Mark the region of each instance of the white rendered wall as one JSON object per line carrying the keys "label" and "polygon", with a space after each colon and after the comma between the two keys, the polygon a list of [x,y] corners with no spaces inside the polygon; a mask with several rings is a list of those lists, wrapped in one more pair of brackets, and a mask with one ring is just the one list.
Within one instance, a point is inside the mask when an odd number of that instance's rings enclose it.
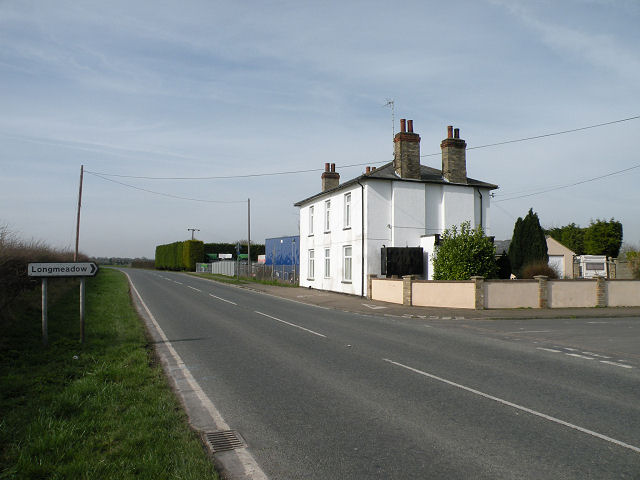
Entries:
{"label": "white rendered wall", "polygon": [[444,220],[443,224],[444,228],[449,228],[454,225],[458,226],[465,221],[469,221],[473,229],[476,225],[475,218],[475,198],[476,192],[475,188],[455,185],[445,185],[443,191]]}
{"label": "white rendered wall", "polygon": [[392,183],[392,232],[393,246],[398,247],[417,246],[419,241],[420,236],[425,234],[425,206],[426,202],[425,191],[425,184],[417,182],[408,182],[396,181]]}
{"label": "white rendered wall", "polygon": [[[300,286],[360,295],[362,286],[362,274],[361,197],[360,186],[356,184],[354,188],[342,190],[331,194],[324,195],[300,208]],[[345,280],[344,275],[344,246],[351,246],[352,257],[351,281]],[[350,226],[345,226],[345,194],[351,194],[351,221]],[[331,202],[329,230],[325,229],[325,208],[327,199]],[[314,273],[311,277],[309,270],[309,249],[314,249]],[[309,210],[312,205],[314,208],[313,233],[309,232]],[[330,251],[330,265],[328,276],[325,267],[325,249]]]}
{"label": "white rendered wall", "polygon": [[443,214],[444,216],[443,199],[443,186],[438,184],[425,184],[426,198],[426,205],[425,209],[426,213],[426,235],[442,234],[444,227]]}

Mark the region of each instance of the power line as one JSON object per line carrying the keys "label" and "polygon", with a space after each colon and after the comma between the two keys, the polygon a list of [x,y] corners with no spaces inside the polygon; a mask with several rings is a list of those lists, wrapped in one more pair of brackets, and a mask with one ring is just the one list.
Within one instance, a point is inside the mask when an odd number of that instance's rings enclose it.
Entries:
{"label": "power line", "polygon": [[503,199],[495,200],[493,203],[501,202],[534,196],[579,185],[602,179],[608,177],[629,171],[638,168],[640,168],[640,164],[634,165],[634,166],[614,172],[609,173],[588,179],[577,182],[570,184],[555,187],[524,195],[515,196]]}
{"label": "power line", "polygon": [[97,173],[85,170],[84,173],[88,173],[95,176],[107,181],[111,182],[130,188],[141,191],[171,198],[176,199],[191,201],[201,202],[205,203],[228,204],[234,204],[247,203],[247,200],[231,201],[225,201],[213,200],[199,199],[179,196],[162,192],[155,191],[146,189],[139,187],[114,180]]}
{"label": "power line", "polygon": [[[613,121],[586,126],[562,131],[555,132],[533,136],[512,140],[503,141],[489,144],[467,147],[468,150],[478,149],[515,143],[527,141],[559,135],[581,131],[624,122],[639,119],[640,115],[630,117]],[[441,153],[433,153],[431,154],[421,155],[421,157],[425,157],[438,155]]]}
{"label": "power line", "polygon": [[472,147],[468,147],[467,150],[477,149],[508,144],[532,140],[554,136],[586,130],[633,120],[640,118],[640,114],[636,116],[630,117],[623,119],[582,127],[573,129],[550,133],[518,139],[505,141],[489,144]]}
{"label": "power line", "polygon": [[[102,172],[94,172],[86,170],[84,171],[98,176],[139,179],[154,180],[202,180],[225,179],[245,178],[282,175],[305,173],[324,171],[324,168],[313,168],[309,169],[295,170],[275,172],[268,172],[252,174],[227,175],[215,176],[193,177],[168,177],[146,176],[137,176],[129,175],[113,174]],[[358,163],[356,164],[340,165],[339,168],[346,168],[360,166],[388,163],[390,160],[386,161]]]}

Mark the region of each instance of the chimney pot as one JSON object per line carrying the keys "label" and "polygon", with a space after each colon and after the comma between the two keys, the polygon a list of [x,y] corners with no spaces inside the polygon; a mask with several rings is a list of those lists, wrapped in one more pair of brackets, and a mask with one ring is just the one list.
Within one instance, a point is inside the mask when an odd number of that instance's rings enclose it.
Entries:
{"label": "chimney pot", "polygon": [[371,168],[372,167],[368,166],[366,168],[366,174],[370,174],[371,170]]}
{"label": "chimney pot", "polygon": [[376,170],[377,167],[373,166],[371,169],[372,172]]}
{"label": "chimney pot", "polygon": [[325,163],[325,172],[329,172],[330,170],[330,166],[329,166],[330,164],[329,163]]}
{"label": "chimney pot", "polygon": [[406,132],[406,119],[400,119],[400,122],[401,132]]}
{"label": "chimney pot", "polygon": [[407,128],[409,133],[413,133],[413,120],[408,120],[407,123]]}
{"label": "chimney pot", "polygon": [[460,129],[459,128],[455,128],[454,131],[454,138],[459,139],[460,137],[459,138],[459,133]]}
{"label": "chimney pot", "polygon": [[335,172],[335,163],[331,163],[331,172]]}
{"label": "chimney pot", "polygon": [[453,126],[449,125],[447,128],[448,133],[447,138],[453,138]]}

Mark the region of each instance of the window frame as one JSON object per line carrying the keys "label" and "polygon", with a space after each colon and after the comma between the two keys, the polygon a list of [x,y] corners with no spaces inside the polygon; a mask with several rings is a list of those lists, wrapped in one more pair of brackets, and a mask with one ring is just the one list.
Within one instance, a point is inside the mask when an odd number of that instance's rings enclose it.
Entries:
{"label": "window frame", "polygon": [[351,192],[349,192],[344,195],[344,206],[343,217],[344,229],[348,229],[351,228],[351,220],[352,208],[351,198],[352,200]]}
{"label": "window frame", "polygon": [[[343,248],[343,268],[342,281],[346,283],[351,283],[353,275],[353,249],[352,245],[344,245]],[[347,250],[349,250],[349,255],[347,255]],[[349,274],[347,277],[347,273]]]}
{"label": "window frame", "polygon": [[310,280],[314,280],[315,278],[315,253],[314,249],[309,249],[308,252],[308,264],[307,279]]}
{"label": "window frame", "polygon": [[325,233],[327,233],[331,231],[330,217],[331,209],[331,199],[329,199],[324,202],[325,203],[324,222],[324,229]]}
{"label": "window frame", "polygon": [[329,248],[325,248],[324,251],[324,278],[331,278],[331,254],[330,256],[331,249]]}

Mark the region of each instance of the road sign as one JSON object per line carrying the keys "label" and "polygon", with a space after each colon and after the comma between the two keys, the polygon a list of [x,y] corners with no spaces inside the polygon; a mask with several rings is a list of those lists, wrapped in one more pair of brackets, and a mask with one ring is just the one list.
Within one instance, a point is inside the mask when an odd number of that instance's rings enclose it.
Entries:
{"label": "road sign", "polygon": [[30,263],[28,266],[28,275],[34,277],[83,277],[94,276],[98,273],[98,268],[96,264],[92,262],[57,262],[55,263]]}

